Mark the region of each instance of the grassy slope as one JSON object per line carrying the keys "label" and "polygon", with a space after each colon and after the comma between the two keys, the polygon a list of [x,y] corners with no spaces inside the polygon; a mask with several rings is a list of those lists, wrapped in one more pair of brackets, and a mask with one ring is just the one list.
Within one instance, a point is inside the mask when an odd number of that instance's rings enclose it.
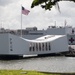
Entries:
{"label": "grassy slope", "polygon": [[69,74],[56,73],[46,73],[35,71],[31,71],[19,70],[0,70],[0,75],[75,75],[75,73]]}

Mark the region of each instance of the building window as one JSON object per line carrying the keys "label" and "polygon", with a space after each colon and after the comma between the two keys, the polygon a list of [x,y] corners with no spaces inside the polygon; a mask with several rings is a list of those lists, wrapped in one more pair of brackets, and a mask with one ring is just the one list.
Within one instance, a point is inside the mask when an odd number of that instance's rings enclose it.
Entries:
{"label": "building window", "polygon": [[33,51],[35,50],[35,46],[33,42],[33,47],[32,45]]}
{"label": "building window", "polygon": [[47,43],[46,44],[46,52],[48,50]]}
{"label": "building window", "polygon": [[31,47],[29,47],[29,51],[31,51]]}
{"label": "building window", "polygon": [[10,38],[10,44],[12,44],[12,38]]}
{"label": "building window", "polygon": [[11,40],[10,43],[11,44],[12,44]]}
{"label": "building window", "polygon": [[29,46],[29,51],[35,51],[35,43],[30,43]]}
{"label": "building window", "polygon": [[49,42],[49,50],[51,50],[51,46]]}
{"label": "building window", "polygon": [[38,52],[38,43],[36,43],[36,49]]}
{"label": "building window", "polygon": [[29,46],[29,51],[33,50],[32,49],[32,43],[30,43]]}
{"label": "building window", "polygon": [[32,47],[33,49],[34,52],[34,46]]}
{"label": "building window", "polygon": [[12,45],[10,45],[11,50],[12,49]]}
{"label": "building window", "polygon": [[39,43],[39,51],[41,51],[41,43]]}
{"label": "building window", "polygon": [[42,49],[44,52],[44,43],[42,43]]}
{"label": "building window", "polygon": [[13,38],[10,38],[10,42],[12,39]]}
{"label": "building window", "polygon": [[13,49],[10,49],[10,51],[13,51]]}

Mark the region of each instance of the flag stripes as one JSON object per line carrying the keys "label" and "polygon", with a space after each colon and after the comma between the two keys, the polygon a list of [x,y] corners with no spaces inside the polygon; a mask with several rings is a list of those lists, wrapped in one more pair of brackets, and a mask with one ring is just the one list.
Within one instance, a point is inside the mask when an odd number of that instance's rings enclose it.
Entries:
{"label": "flag stripes", "polygon": [[27,15],[28,15],[30,11],[26,9],[22,6],[22,14]]}

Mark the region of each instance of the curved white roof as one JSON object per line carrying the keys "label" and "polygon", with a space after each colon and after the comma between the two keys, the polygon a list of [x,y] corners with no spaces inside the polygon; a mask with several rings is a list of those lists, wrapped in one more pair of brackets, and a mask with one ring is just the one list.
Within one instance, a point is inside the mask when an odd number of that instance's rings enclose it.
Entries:
{"label": "curved white roof", "polygon": [[41,37],[34,40],[31,40],[20,37],[24,40],[30,42],[40,43],[43,42],[50,42],[55,40],[61,37],[64,37],[66,35],[48,35]]}

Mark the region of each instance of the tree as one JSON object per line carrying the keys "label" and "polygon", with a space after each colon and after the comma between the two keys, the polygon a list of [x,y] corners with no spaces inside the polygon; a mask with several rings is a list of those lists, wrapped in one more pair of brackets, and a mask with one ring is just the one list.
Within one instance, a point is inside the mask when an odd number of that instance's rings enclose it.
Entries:
{"label": "tree", "polygon": [[46,10],[51,10],[52,6],[57,5],[59,10],[60,10],[58,3],[58,2],[63,1],[71,1],[75,2],[75,0],[33,0],[32,5],[31,3],[31,8],[35,7],[36,6],[41,5],[42,8]]}

